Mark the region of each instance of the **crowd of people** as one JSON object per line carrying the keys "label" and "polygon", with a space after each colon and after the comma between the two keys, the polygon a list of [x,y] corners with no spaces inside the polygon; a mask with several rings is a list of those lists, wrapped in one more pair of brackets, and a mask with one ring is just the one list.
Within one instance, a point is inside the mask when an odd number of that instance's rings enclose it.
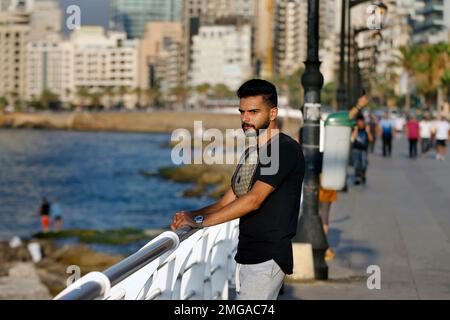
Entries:
{"label": "crowd of people", "polygon": [[[358,101],[355,107],[350,110],[350,119],[355,120],[355,125],[352,130],[351,139],[351,162],[354,168],[354,179],[353,181],[355,185],[365,185],[367,180],[366,175],[368,164],[368,159],[369,153],[375,153],[377,141],[381,140],[381,153],[383,157],[392,157],[393,143],[404,135],[408,141],[408,154],[410,159],[415,159],[419,157],[419,146],[420,148],[420,158],[431,157],[433,149],[435,159],[439,161],[444,161],[447,153],[446,146],[449,139],[450,124],[447,118],[441,114],[433,118],[430,113],[394,116],[388,112],[381,114],[362,110],[368,103],[367,97],[363,96]],[[329,227],[329,217],[332,204],[337,201],[338,193],[334,190],[325,190],[321,186],[319,196],[319,212],[323,225],[325,235],[328,235]],[[325,260],[330,260],[334,258],[335,254],[331,248],[328,248],[325,255]]]}
{"label": "crowd of people", "polygon": [[386,112],[380,117],[371,112],[367,112],[363,113],[357,110],[356,119],[356,125],[353,130],[352,137],[352,161],[354,168],[354,185],[365,184],[366,182],[367,161],[369,153],[374,153],[378,138],[382,144],[381,148],[383,157],[391,157],[394,141],[404,135],[408,141],[408,154],[410,159],[415,159],[419,157],[419,145],[421,158],[429,157],[432,150],[435,150],[435,159],[441,161],[445,160],[447,149],[446,149],[449,138],[450,125],[445,116],[439,115],[433,119],[429,113],[393,116]]}
{"label": "crowd of people", "polygon": [[393,139],[397,136],[399,137],[404,133],[408,141],[409,157],[412,159],[418,158],[419,154],[418,150],[420,146],[420,155],[422,158],[428,156],[432,150],[435,150],[435,156],[436,160],[444,161],[446,156],[446,147],[449,136],[450,125],[448,120],[444,116],[440,115],[434,118],[428,113],[424,113],[419,116],[415,115],[407,116],[390,117],[386,111],[382,119],[378,119],[373,113],[366,115],[365,120],[371,129],[371,132],[377,132],[374,140],[369,148],[370,153],[374,152],[376,137],[382,138],[382,152],[384,157],[391,157]]}

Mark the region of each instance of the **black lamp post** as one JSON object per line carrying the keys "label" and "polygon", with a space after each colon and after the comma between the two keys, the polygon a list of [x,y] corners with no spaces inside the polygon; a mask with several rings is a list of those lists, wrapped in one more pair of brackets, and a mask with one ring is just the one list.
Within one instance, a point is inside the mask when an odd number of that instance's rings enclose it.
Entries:
{"label": "black lamp post", "polygon": [[320,132],[320,94],[323,83],[323,77],[320,71],[320,62],[318,57],[319,45],[319,0],[308,0],[308,18],[307,59],[305,62],[305,71],[302,77],[301,82],[304,88],[304,104],[303,108],[304,122],[301,139],[306,160],[306,170],[303,188],[303,200],[301,206],[302,215],[298,224],[297,234],[293,241],[305,243],[311,243],[313,252],[314,270],[315,278],[319,280],[324,280],[328,279],[328,267],[324,259],[325,253],[328,247],[328,243],[324,233],[321,220],[318,213],[319,205],[319,184],[320,162],[319,144]]}
{"label": "black lamp post", "polygon": [[[369,31],[373,31],[371,38],[377,41],[377,43],[373,44],[372,48],[375,51],[372,55],[372,66],[375,68],[378,54],[379,53],[377,47],[378,44],[383,38],[381,31],[385,18],[388,9],[385,4],[381,2],[374,3],[379,11],[379,15],[381,19],[380,23],[377,29],[372,29],[367,27],[357,28],[349,28],[349,39],[352,38],[349,42],[349,52],[354,49],[354,54],[353,67],[350,61],[351,61],[351,56],[349,53],[348,62],[348,94],[350,103],[354,103],[358,99],[361,94],[362,82],[360,70],[359,65],[359,47],[356,38],[359,33]],[[352,78],[351,73],[354,73]]]}
{"label": "black lamp post", "polygon": [[338,110],[344,110],[346,103],[345,80],[344,78],[345,76],[345,30],[346,13],[347,9],[346,7],[349,0],[342,0],[341,17],[341,21],[340,44],[340,53],[339,76],[339,81],[338,85],[337,98]]}
{"label": "black lamp post", "polygon": [[[319,205],[319,192],[320,154],[319,150],[320,128],[320,111],[321,107],[320,94],[323,84],[324,79],[320,71],[320,62],[318,57],[319,47],[319,0],[308,0],[308,18],[307,59],[305,62],[305,71],[301,80],[304,90],[304,103],[303,108],[304,124],[301,134],[301,139],[306,161],[306,167],[305,178],[303,186],[303,200],[301,204],[301,210],[302,214],[299,220],[295,242],[308,243],[312,244],[315,278],[319,280],[324,280],[328,279],[328,267],[324,259],[326,251],[328,247],[328,242],[323,230],[322,222],[318,213]],[[342,20],[341,45],[341,60],[339,92],[344,94],[338,96],[339,101],[344,102],[338,106],[341,108],[345,105],[344,69],[345,16],[346,4],[347,0],[343,0],[344,3],[342,13],[344,17]],[[367,0],[353,0],[351,4],[358,2],[357,4]]]}
{"label": "black lamp post", "polygon": [[[341,17],[340,49],[339,79],[337,94],[338,110],[347,110],[353,101],[351,101],[351,63],[351,8],[362,3],[372,1],[374,0],[342,0]],[[381,0],[373,3],[380,11],[380,13],[383,17],[387,11],[387,6]],[[345,80],[345,52],[346,32],[348,33],[347,38],[348,53],[347,60],[347,84]]]}

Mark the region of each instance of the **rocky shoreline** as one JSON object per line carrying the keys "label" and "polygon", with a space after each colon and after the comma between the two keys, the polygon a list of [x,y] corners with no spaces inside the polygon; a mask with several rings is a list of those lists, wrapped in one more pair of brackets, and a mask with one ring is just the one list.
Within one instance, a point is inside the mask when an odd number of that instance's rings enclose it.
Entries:
{"label": "rocky shoreline", "polygon": [[[107,131],[130,132],[171,133],[175,130],[182,128],[193,132],[194,126],[194,121],[201,121],[204,129],[215,128],[223,131],[227,129],[239,129],[241,126],[239,114],[228,114],[209,112],[187,112],[165,111],[156,111],[154,112],[61,112],[53,113],[49,112],[33,113],[12,113],[4,114],[0,113],[0,128],[7,128],[18,129],[22,128],[33,129],[49,129],[64,130],[87,131]],[[283,131],[289,135],[296,136],[300,126],[300,120],[295,118],[291,118],[283,117]]]}
{"label": "rocky shoreline", "polygon": [[171,132],[179,128],[193,129],[194,121],[202,121],[206,128],[212,127],[220,129],[233,128],[239,128],[240,124],[239,117],[234,115],[187,112],[186,113],[174,112],[68,112],[54,113],[47,112],[43,113],[22,113],[0,114],[0,128],[51,129],[85,131],[109,131],[132,132],[143,132],[166,133]]}
{"label": "rocky shoreline", "polygon": [[[51,241],[47,240],[29,240],[23,241],[18,247],[11,247],[10,243],[6,241],[0,241],[0,300],[12,300],[21,299],[44,300],[51,299],[66,287],[66,280],[71,274],[66,273],[68,266],[74,265],[79,266],[82,275],[94,271],[101,271],[122,260],[125,256],[115,255],[110,255],[93,251],[87,245],[81,244],[58,246]],[[31,242],[39,244],[42,255],[42,259],[38,262],[33,262],[32,256],[26,246]]]}
{"label": "rocky shoreline", "polygon": [[188,165],[176,167],[159,168],[159,174],[160,176],[171,181],[181,183],[195,183],[194,187],[188,189],[183,192],[183,196],[188,197],[208,197],[212,199],[219,199],[227,191],[230,186],[231,178],[235,168],[235,165],[220,165],[216,164],[212,165]]}

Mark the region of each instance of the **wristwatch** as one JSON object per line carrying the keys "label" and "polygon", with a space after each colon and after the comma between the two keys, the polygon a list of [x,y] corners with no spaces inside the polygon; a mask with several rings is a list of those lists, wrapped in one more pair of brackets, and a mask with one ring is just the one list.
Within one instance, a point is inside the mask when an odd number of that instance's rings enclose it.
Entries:
{"label": "wristwatch", "polygon": [[195,215],[194,220],[197,225],[197,228],[201,229],[202,227],[203,229],[203,225],[204,217],[200,215],[197,216],[196,217]]}

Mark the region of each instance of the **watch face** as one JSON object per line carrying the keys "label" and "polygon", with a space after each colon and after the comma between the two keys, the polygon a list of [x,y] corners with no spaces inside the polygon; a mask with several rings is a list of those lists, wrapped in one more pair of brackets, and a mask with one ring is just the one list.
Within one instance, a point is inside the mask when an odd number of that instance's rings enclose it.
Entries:
{"label": "watch face", "polygon": [[196,223],[202,223],[203,221],[203,216],[196,216],[194,219]]}

